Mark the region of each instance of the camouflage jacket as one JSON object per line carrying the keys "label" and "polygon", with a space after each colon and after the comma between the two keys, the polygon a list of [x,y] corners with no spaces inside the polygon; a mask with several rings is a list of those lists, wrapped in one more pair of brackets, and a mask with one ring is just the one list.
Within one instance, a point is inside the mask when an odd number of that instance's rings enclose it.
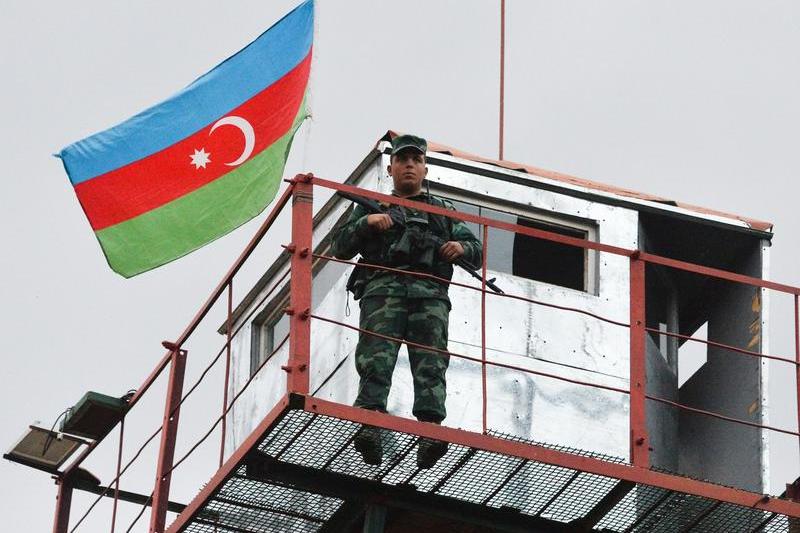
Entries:
{"label": "camouflage jacket", "polygon": [[[396,254],[397,248],[407,230],[395,226],[384,232],[374,232],[367,225],[368,211],[359,205],[355,205],[350,217],[334,234],[330,254],[341,259],[350,259],[360,253],[363,262],[382,265],[404,270],[429,273],[448,280],[453,276],[453,265],[442,260],[438,254],[438,246],[433,250],[421,254],[430,257],[423,265],[415,264],[419,250],[413,250],[409,255]],[[364,267],[357,267],[354,294],[356,299],[369,296],[402,296],[414,298],[435,298],[449,301],[447,284],[432,279],[411,276]],[[430,231],[445,241],[458,241],[464,248],[463,259],[474,268],[479,269],[482,263],[482,245],[463,222],[446,217],[418,211],[400,206],[406,217],[408,227],[413,226],[411,220],[421,220]],[[422,193],[407,199],[455,210],[454,206],[446,200]]]}

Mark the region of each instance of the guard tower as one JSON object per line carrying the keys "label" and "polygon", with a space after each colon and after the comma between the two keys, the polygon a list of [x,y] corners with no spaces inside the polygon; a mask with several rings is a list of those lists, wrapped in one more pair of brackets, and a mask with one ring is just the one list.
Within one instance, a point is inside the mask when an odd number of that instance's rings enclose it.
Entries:
{"label": "guard tower", "polygon": [[[798,436],[797,431],[771,427],[767,418],[766,359],[776,359],[797,371],[798,359],[768,354],[766,310],[770,291],[800,295],[800,289],[765,280],[772,225],[526,166],[482,158],[430,142],[427,157],[430,191],[455,203],[457,213],[390,197],[388,132],[343,183],[304,174],[293,179],[249,247],[213,293],[210,302],[169,350],[156,372],[180,373],[187,357],[181,347],[212,304],[228,291],[239,267],[284,208],[291,208],[291,236],[276,236],[286,242],[285,250],[236,306],[229,297],[229,315],[221,329],[229,355],[223,416],[225,461],[196,497],[180,510],[167,532],[321,531],[354,532],[470,531],[749,532],[794,531],[800,512],[793,488],[782,496],[767,496],[769,436],[773,430]],[[354,408],[357,380],[352,359],[358,335],[358,306],[349,299],[344,287],[353,263],[332,258],[327,253],[332,232],[348,215],[352,204],[334,193],[342,191],[447,215],[465,221],[484,244],[484,278],[494,278],[507,294],[499,296],[457,269],[451,288],[447,418],[441,427],[411,418],[412,385],[404,347],[395,370],[388,415]],[[164,531],[170,478],[174,473],[174,430],[182,390],[170,380],[150,531]],[[380,466],[365,465],[351,443],[363,424],[381,428],[385,456]],[[430,470],[417,469],[413,454],[419,437],[448,441],[450,451]],[[680,357],[692,343],[704,348],[704,362],[692,375],[679,382]],[[62,494],[55,524],[68,522],[70,481],[78,462],[59,474]]]}
{"label": "guard tower", "polygon": [[[608,253],[609,249],[637,250],[763,279],[771,224],[715,213],[613,188],[522,168],[511,169],[434,144],[428,157],[430,192],[450,199],[462,213],[535,230],[525,235],[467,220],[476,235],[484,236],[488,273],[512,298],[499,297],[454,284],[449,349],[454,355],[448,374],[448,427],[500,440],[506,444],[527,443],[622,464],[648,460],[651,467],[757,492],[765,488],[767,437],[765,429],[727,423],[676,408],[674,402],[764,424],[764,364],[757,358],[737,357],[723,348],[712,347],[703,366],[682,387],[678,387],[678,346],[706,323],[709,341],[762,351],[767,325],[762,314],[763,289],[715,281],[659,263],[632,265],[630,255]],[[348,216],[351,203],[334,194],[314,218],[309,390],[313,396],[307,413],[294,413],[275,431],[294,442],[265,448],[264,455],[303,469],[308,480],[328,473],[396,487],[415,486],[415,496],[443,496],[495,508],[517,510],[519,522],[528,514],[561,523],[581,519],[615,488],[631,516],[646,511],[649,489],[623,491],[619,482],[561,469],[548,469],[466,446],[455,446],[432,472],[418,471],[413,467],[414,434],[387,430],[383,441],[389,451],[381,468],[365,466],[349,444],[359,423],[384,417],[358,413],[365,418],[348,422],[335,418],[355,397],[358,380],[352,360],[358,334],[358,305],[350,305],[344,286],[353,264],[332,260],[326,254],[333,229]],[[294,373],[285,339],[291,322],[289,283],[278,283],[289,271],[291,253],[277,260],[234,313],[233,328],[243,326],[233,352],[233,395],[258,370],[257,379],[235,407],[227,447],[240,448],[258,421],[246,414],[266,412],[284,395],[283,369]],[[629,388],[632,342],[628,322],[639,313],[647,320],[642,324],[647,386],[646,418],[632,419]],[[345,184],[390,194],[387,142],[379,142]],[[408,430],[413,393],[408,362],[400,355],[389,403],[390,420]],[[704,505],[681,498],[673,520],[685,520]],[[646,310],[639,308],[629,289],[643,273]],[[400,524],[422,509],[402,505],[391,523]],[[321,506],[311,486],[308,495],[297,496],[298,506]],[[536,239],[536,230],[563,236],[561,241]],[[572,247],[568,239],[580,239],[597,247]],[[458,271],[454,281],[468,286],[472,279]],[[354,479],[351,499],[363,501]],[[630,431],[645,441],[630,447]],[[705,519],[704,528],[723,519],[715,515]],[[269,289],[276,292],[260,305]]]}

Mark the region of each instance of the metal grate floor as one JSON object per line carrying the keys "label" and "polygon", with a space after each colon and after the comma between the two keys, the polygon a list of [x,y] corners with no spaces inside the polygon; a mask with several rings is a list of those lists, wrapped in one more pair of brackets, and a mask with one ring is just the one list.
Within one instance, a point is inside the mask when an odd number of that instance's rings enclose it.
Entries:
{"label": "metal grate floor", "polygon": [[[612,478],[471,448],[451,443],[447,454],[430,471],[416,468],[416,435],[382,429],[384,458],[381,466],[367,466],[351,445],[359,423],[295,409],[287,413],[258,445],[257,455],[269,462],[267,467],[255,470],[251,460],[246,460],[205,505],[199,516],[215,516],[214,520],[195,517],[184,530],[191,533],[228,531],[240,533],[328,531],[358,489],[345,490],[345,485],[363,483],[414,493],[416,497],[441,498],[485,511],[510,512],[515,516],[560,526],[564,531],[580,529],[584,531],[668,533],[677,532],[789,532],[789,520],[785,516],[654,487],[624,482]],[[511,438],[495,433],[496,438]],[[620,459],[602,457],[613,462]]]}

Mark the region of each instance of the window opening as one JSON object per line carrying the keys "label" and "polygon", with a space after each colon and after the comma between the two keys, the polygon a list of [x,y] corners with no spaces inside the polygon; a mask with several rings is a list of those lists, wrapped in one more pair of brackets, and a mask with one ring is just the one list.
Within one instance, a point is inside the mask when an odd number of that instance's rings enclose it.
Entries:
{"label": "window opening", "polygon": [[251,372],[255,370],[265,358],[274,351],[277,346],[289,332],[289,317],[282,310],[278,310],[268,321],[254,327],[254,344],[256,348],[256,357]]}
{"label": "window opening", "polygon": [[[593,277],[593,251],[587,249],[489,227],[489,238],[487,268],[492,271],[505,273],[524,278],[543,282],[585,292],[595,292]],[[451,199],[456,209],[462,212],[580,239],[594,239],[596,234],[592,225],[572,225],[568,222],[532,218],[519,214]],[[483,234],[478,224],[467,223],[468,228],[479,236]]]}

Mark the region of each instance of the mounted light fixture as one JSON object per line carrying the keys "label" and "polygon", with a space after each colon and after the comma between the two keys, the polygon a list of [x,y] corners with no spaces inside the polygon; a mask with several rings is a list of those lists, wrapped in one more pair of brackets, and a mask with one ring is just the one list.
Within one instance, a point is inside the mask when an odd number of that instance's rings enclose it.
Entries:
{"label": "mounted light fixture", "polygon": [[122,418],[127,410],[129,397],[128,395],[118,398],[91,391],[85,394],[68,412],[61,427],[62,432],[95,440],[100,440],[111,431]]}
{"label": "mounted light fixture", "polygon": [[57,473],[58,469],[80,446],[89,443],[76,437],[62,434],[32,425],[12,449],[2,456],[6,459],[16,462],[41,470],[52,473]]}

